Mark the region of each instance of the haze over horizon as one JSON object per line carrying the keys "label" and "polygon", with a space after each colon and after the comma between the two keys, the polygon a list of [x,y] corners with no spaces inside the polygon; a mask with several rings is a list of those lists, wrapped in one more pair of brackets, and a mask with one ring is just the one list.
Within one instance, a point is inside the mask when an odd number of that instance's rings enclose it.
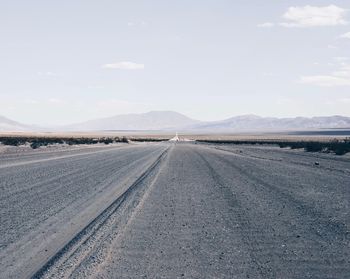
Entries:
{"label": "haze over horizon", "polygon": [[0,131],[9,132],[18,132],[22,131],[41,132],[73,131],[77,132],[90,131],[176,131],[220,133],[235,132],[280,131],[302,131],[324,129],[350,129],[350,117],[340,116],[329,116],[305,118],[305,117],[284,118],[268,117],[263,117],[255,115],[241,115],[215,121],[202,121],[197,119],[193,119],[183,114],[173,111],[151,111],[146,113],[138,113],[116,115],[111,117],[98,118],[66,125],[49,125],[45,126],[35,125],[28,125],[24,123],[17,122],[0,115]]}
{"label": "haze over horizon", "polygon": [[[16,126],[17,124],[24,125],[28,128],[45,128],[49,129],[54,128],[76,127],[86,123],[100,123],[97,125],[107,125],[107,126],[117,120],[117,125],[123,119],[134,122],[138,126],[142,127],[142,122],[151,117],[152,121],[162,120],[166,122],[173,117],[176,117],[170,121],[172,121],[178,118],[205,124],[225,122],[232,119],[237,119],[245,121],[250,121],[256,119],[266,120],[270,119],[279,120],[297,120],[301,118],[309,120],[320,118],[324,118],[331,122],[334,117],[347,118],[350,122],[350,117],[341,115],[324,115],[306,117],[302,116],[280,117],[264,116],[253,114],[248,114],[234,115],[221,119],[212,119],[206,120],[189,117],[188,115],[174,111],[156,110],[138,113],[129,112],[131,113],[117,114],[95,118],[88,118],[79,122],[70,122],[66,124],[58,125],[48,123],[45,125],[41,125],[37,123],[31,123],[18,121],[15,119],[9,118],[3,115],[0,115],[0,131],[1,129],[1,124],[7,123]],[[328,128],[332,128],[331,124]]]}
{"label": "haze over horizon", "polygon": [[239,115],[253,114],[261,116],[278,117],[350,115],[350,5],[348,1],[307,1],[303,0],[278,2],[272,1],[182,1],[73,1],[48,2],[35,0],[31,1],[1,2],[0,7],[0,58],[0,115],[26,124],[49,125],[62,125],[122,114],[164,110],[176,111],[192,118],[205,121],[220,120]]}

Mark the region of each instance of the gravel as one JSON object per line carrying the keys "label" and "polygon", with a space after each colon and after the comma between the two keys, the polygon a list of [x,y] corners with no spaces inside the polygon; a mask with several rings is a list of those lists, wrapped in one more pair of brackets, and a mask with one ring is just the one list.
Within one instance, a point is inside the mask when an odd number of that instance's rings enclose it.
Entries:
{"label": "gravel", "polygon": [[0,155],[0,207],[1,217],[0,240],[1,250],[0,254],[1,274],[5,278],[262,278],[347,278],[350,273],[350,158],[326,154],[313,154],[292,150],[269,147],[237,146],[187,143],[158,143],[153,144],[127,145],[63,151],[32,152],[21,156],[5,154]]}

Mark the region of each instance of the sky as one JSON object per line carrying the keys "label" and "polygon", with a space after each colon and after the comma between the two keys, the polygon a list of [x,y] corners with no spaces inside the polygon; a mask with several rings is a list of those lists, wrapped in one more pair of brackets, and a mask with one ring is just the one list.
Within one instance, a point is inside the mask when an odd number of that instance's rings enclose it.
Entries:
{"label": "sky", "polygon": [[110,0],[11,1],[0,0],[0,115],[28,124],[49,125],[59,125],[127,113],[139,113],[155,110],[173,110],[199,120],[217,120],[244,114],[281,117],[339,115],[350,116],[350,1],[296,0],[291,1],[253,0],[130,0],[126,1]]}

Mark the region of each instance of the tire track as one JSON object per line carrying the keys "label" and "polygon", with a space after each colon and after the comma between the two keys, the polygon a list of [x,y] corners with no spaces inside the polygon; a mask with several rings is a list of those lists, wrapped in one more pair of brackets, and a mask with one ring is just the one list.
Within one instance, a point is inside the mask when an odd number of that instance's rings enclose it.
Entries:
{"label": "tire track", "polygon": [[168,152],[169,148],[168,148],[157,157],[157,158],[137,179],[134,183],[130,186],[105,209],[51,257],[42,267],[29,277],[33,279],[40,278],[69,278],[70,274],[84,262],[89,255],[108,239],[111,234],[115,234],[122,220],[122,214],[118,211],[123,211],[122,207],[126,204],[129,204],[129,211],[132,211],[136,207],[144,192],[143,190],[148,186],[147,182],[154,174]]}
{"label": "tire track", "polygon": [[[283,217],[276,214],[270,215],[271,221],[266,219],[268,226],[257,220],[257,223],[244,223],[245,229],[241,228],[252,248],[253,255],[258,258],[263,258],[268,256],[272,270],[279,272],[282,266],[291,274],[302,274],[303,270],[306,271],[313,269],[315,270],[309,274],[322,274],[318,271],[323,269],[324,278],[338,272],[342,273],[346,270],[349,262],[346,255],[348,255],[347,248],[350,244],[349,240],[350,234],[349,228],[343,220],[338,220],[328,215],[314,207],[311,203],[296,197],[293,192],[268,182],[264,178],[250,170],[254,170],[254,165],[247,168],[247,166],[242,166],[238,160],[233,160],[216,153],[211,153],[218,161],[225,164],[238,174],[237,178],[242,177],[242,182],[250,186],[252,191],[261,198],[261,204],[265,198],[268,205],[267,209],[280,207],[282,212],[284,212]],[[269,237],[263,233],[266,230],[273,230],[272,236],[276,235],[276,237]],[[275,275],[271,274],[267,278],[275,278]],[[246,207],[248,211],[249,205],[247,198]],[[304,278],[316,278],[309,275]],[[242,196],[242,200],[245,201],[246,197]],[[218,173],[218,179],[222,174]],[[294,265],[296,269],[290,269]],[[276,228],[282,231],[275,231]],[[235,190],[231,188],[231,193]],[[283,245],[283,249],[281,250],[281,244]],[[279,258],[274,257],[279,254]],[[291,278],[287,276],[283,278]],[[296,236],[295,240],[292,239]]]}
{"label": "tire track", "polygon": [[[220,176],[217,172],[211,165],[205,156],[196,150],[196,154],[202,159],[208,169],[210,174],[217,185],[216,186],[220,192],[227,202],[227,205],[231,208],[232,212],[232,219],[226,220],[231,223],[231,226],[239,230],[241,236],[243,241],[247,248],[248,248],[252,263],[255,266],[250,268],[254,269],[255,267],[257,271],[261,278],[276,278],[276,273],[274,272],[276,269],[272,264],[272,262],[263,263],[259,254],[259,243],[256,241],[259,239],[264,238],[263,232],[256,229],[251,222],[250,218],[245,214],[245,210],[238,197],[222,180]],[[238,222],[239,226],[236,226]],[[255,235],[259,233],[259,236]]]}
{"label": "tire track", "polygon": [[[13,185],[20,184],[28,184],[28,186],[22,187],[19,189],[14,188],[10,190],[6,189],[6,195],[2,195],[0,198],[0,201],[4,200],[8,200],[11,196],[24,193],[28,196],[31,190],[35,188],[41,187],[41,188],[45,187],[45,191],[47,191],[47,185],[64,177],[70,178],[68,177],[74,174],[74,177],[79,179],[87,176],[83,171],[87,168],[84,165],[76,169],[65,169],[63,173],[59,172],[58,174],[53,175],[47,172],[44,177],[37,177],[37,182],[33,184],[27,182],[27,180],[16,181]],[[110,153],[106,154],[110,157],[105,156],[102,158],[95,157],[96,153],[90,153],[92,157],[86,158],[75,158],[69,162],[76,165],[83,160],[93,160],[99,166],[94,168],[94,175],[96,176],[99,171],[111,166],[115,159]],[[123,159],[137,152],[133,149],[124,154],[118,155],[118,159],[122,162],[120,169],[128,167],[128,162],[124,163]],[[135,162],[143,160],[145,156],[150,155],[157,151],[156,150],[148,154],[141,153],[142,157],[139,158],[134,161]],[[32,172],[36,168],[32,168],[31,170],[26,172]],[[66,168],[68,167],[62,162],[61,164]],[[112,149],[108,151],[114,151],[117,149]],[[12,187],[12,185],[6,187],[8,188]],[[23,175],[24,178],[28,175]],[[3,188],[0,189],[3,190]]]}
{"label": "tire track", "polygon": [[34,164],[59,160],[70,158],[80,157],[89,156],[95,154],[104,153],[109,152],[114,149],[119,148],[126,147],[122,146],[119,146],[115,147],[111,147],[105,148],[102,150],[94,150],[86,152],[74,154],[62,155],[57,156],[48,158],[37,159],[11,163],[0,165],[0,169],[10,168],[14,167],[23,166],[30,164]]}
{"label": "tire track", "polygon": [[[129,169],[135,168],[139,164],[149,158],[156,158],[159,154],[159,150],[154,150],[147,154],[141,153],[139,159],[135,156],[131,163],[127,160],[120,159],[121,163],[116,167],[113,163],[113,158],[103,161],[106,157],[93,161],[96,166],[93,172],[87,173],[83,171],[85,167],[74,170],[67,168],[60,172],[59,176],[55,176],[51,179],[47,180],[43,180],[37,179],[37,183],[34,184],[28,183],[29,186],[12,195],[5,196],[4,198],[0,198],[0,204],[3,208],[2,213],[7,216],[3,218],[2,223],[3,227],[0,232],[7,228],[8,234],[0,240],[0,247],[4,250],[10,247],[17,240],[33,227],[38,225],[55,216],[68,208],[79,208],[84,203],[92,203],[96,196],[115,183],[117,176],[113,173],[113,169],[118,170],[118,174],[127,173]],[[77,200],[73,198],[80,195],[81,187],[74,187],[74,183],[88,177],[100,177],[99,181],[92,184],[87,185],[84,191],[90,191],[94,188],[99,188],[91,192],[91,196],[85,199]],[[27,210],[27,215],[26,219],[21,221],[21,217],[18,208],[30,208],[30,205],[38,195],[39,191],[41,201],[40,212]],[[63,187],[68,194],[65,198],[63,203],[61,198],[61,205],[57,207],[52,206],[52,197],[57,197],[55,201],[59,201],[60,192],[64,191]],[[7,257],[5,253],[0,253],[0,261]],[[8,204],[17,203],[15,210]],[[127,154],[119,158],[123,158],[132,153],[132,151]],[[108,169],[109,176],[103,176]],[[15,222],[17,226],[11,226]]]}
{"label": "tire track", "polygon": [[[245,152],[246,153],[239,153],[238,154],[236,150],[230,150],[223,147],[214,147],[208,146],[208,148],[228,153],[235,156],[245,158],[249,158],[264,161],[269,161],[273,163],[284,164],[282,163],[287,163],[296,167],[298,167],[303,166],[308,167],[312,166],[312,162],[303,162],[299,160],[297,161],[291,160],[286,162],[284,158],[272,158],[264,157]],[[342,175],[348,177],[350,174],[350,170],[348,169],[340,169],[328,167],[322,164],[316,168],[318,169],[316,170],[321,169],[327,171],[333,174],[336,172],[340,175]],[[290,153],[294,156],[297,156],[305,158],[310,158],[310,155],[307,155],[295,153]],[[313,159],[317,161],[318,160],[325,160],[325,158],[319,157],[314,156]],[[348,162],[345,160],[340,160],[343,158],[337,158],[338,160],[344,162]]]}
{"label": "tire track", "polygon": [[329,218],[309,204],[304,201],[299,199],[292,195],[292,193],[282,189],[272,184],[267,182],[233,162],[214,153],[214,155],[222,161],[226,163],[257,184],[262,187],[272,192],[278,196],[279,200],[284,201],[288,204],[292,205],[296,211],[300,212],[300,215],[307,216],[310,218],[310,224],[313,224],[310,227],[320,238],[327,242],[332,241],[333,234],[337,234],[339,239],[349,240],[350,234],[350,229],[343,222],[332,219]]}

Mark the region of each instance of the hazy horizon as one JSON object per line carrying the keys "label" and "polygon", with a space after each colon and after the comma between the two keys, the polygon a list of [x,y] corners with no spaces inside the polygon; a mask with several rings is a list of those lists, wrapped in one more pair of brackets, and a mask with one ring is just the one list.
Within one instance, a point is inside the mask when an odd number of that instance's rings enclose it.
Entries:
{"label": "hazy horizon", "polygon": [[[28,129],[31,126],[38,128],[51,129],[60,128],[64,129],[69,127],[85,130],[81,124],[89,124],[94,123],[98,126],[107,126],[106,130],[113,129],[110,125],[123,125],[123,122],[129,123],[130,121],[139,127],[144,126],[144,121],[148,122],[150,118],[155,122],[162,121],[166,123],[180,119],[186,119],[186,121],[192,121],[195,123],[204,124],[225,123],[225,121],[233,119],[246,121],[246,124],[255,119],[264,121],[267,120],[288,120],[288,119],[297,121],[300,117],[308,120],[321,118],[325,118],[325,125],[330,125],[328,128],[350,128],[349,124],[340,124],[341,127],[337,126],[338,124],[332,123],[333,117],[338,117],[342,118],[345,117],[347,122],[350,122],[350,117],[342,115],[325,115],[306,117],[302,116],[282,117],[264,116],[253,114],[249,114],[233,115],[229,117],[221,119],[213,119],[205,120],[189,117],[188,115],[180,113],[176,111],[164,110],[155,110],[151,111],[148,111],[144,113],[133,113],[117,114],[98,118],[88,119],[78,122],[72,122],[65,124],[50,124],[42,125],[35,123],[29,123],[17,121],[16,119],[11,119],[1,114],[0,117],[4,117],[11,121],[26,125]],[[96,130],[105,130],[104,128],[96,128]],[[141,128],[133,128],[130,130],[138,130]],[[286,126],[285,129],[291,129]],[[128,130],[127,128],[120,130]],[[306,127],[299,127],[302,129]],[[164,128],[158,128],[161,130]],[[336,125],[335,127],[331,125]],[[1,118],[0,123],[1,125]]]}
{"label": "hazy horizon", "polygon": [[303,116],[302,115],[288,116],[283,117],[283,116],[279,117],[279,116],[260,115],[252,113],[242,114],[236,115],[232,115],[225,118],[217,119],[204,119],[206,120],[191,117],[186,114],[177,111],[165,110],[151,110],[143,112],[133,112],[118,114],[108,115],[95,118],[87,118],[82,120],[78,122],[68,122],[64,124],[57,124],[47,123],[45,124],[31,123],[23,121],[23,122],[13,118],[10,118],[5,115],[0,115],[0,117],[4,117],[12,121],[18,122],[22,124],[38,126],[47,127],[54,127],[65,126],[73,124],[77,124],[85,122],[121,116],[134,115],[141,115],[150,113],[155,112],[172,112],[180,114],[193,120],[204,122],[209,122],[222,121],[231,118],[247,116],[254,116],[264,118],[276,118],[280,119],[289,118],[306,118],[329,117],[350,117],[350,116],[338,114],[328,115]]}
{"label": "hazy horizon", "polygon": [[305,117],[339,115],[350,116],[350,11],[350,3],[346,1],[266,1],[161,1],[64,1],[59,2],[31,1],[1,2],[0,7],[0,54],[2,61],[0,65],[0,115],[22,123],[41,125],[63,125],[122,114],[172,110],[201,121],[220,120],[239,115],[253,114],[265,117]]}

